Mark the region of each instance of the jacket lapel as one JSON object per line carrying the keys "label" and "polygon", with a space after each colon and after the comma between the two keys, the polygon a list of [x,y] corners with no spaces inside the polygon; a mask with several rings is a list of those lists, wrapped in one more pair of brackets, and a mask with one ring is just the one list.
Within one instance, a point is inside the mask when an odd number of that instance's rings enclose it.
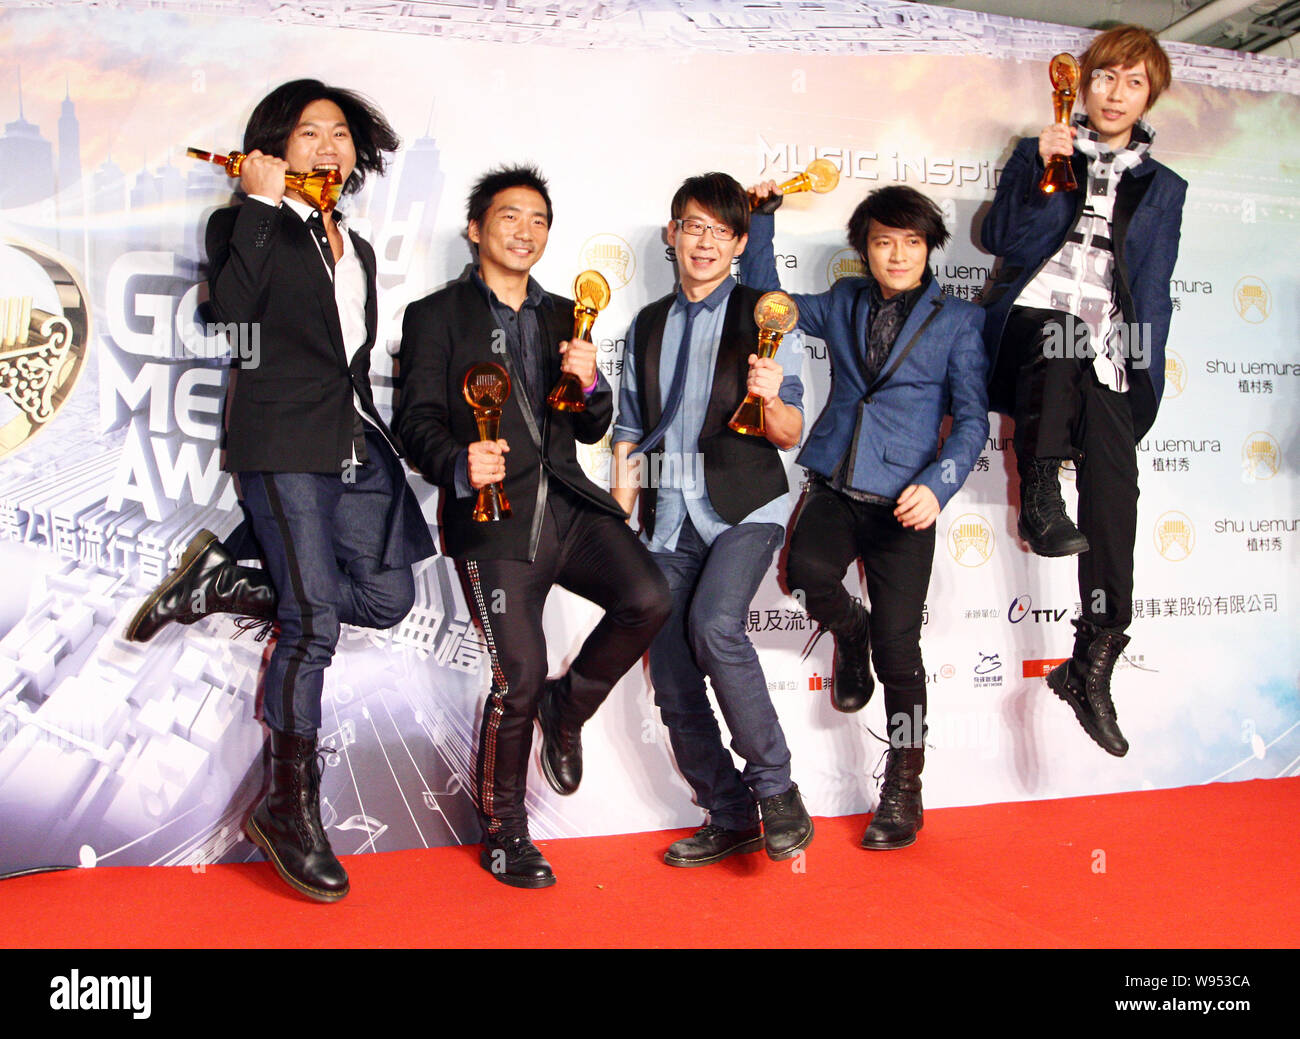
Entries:
{"label": "jacket lapel", "polygon": [[[327,329],[337,357],[342,367],[347,369],[348,365],[338,313],[333,282],[326,268],[319,249],[312,235],[296,212],[288,205],[280,207],[285,218],[283,225],[289,232],[295,249],[320,307],[322,319]],[[368,297],[367,308],[369,312],[370,302]]]}

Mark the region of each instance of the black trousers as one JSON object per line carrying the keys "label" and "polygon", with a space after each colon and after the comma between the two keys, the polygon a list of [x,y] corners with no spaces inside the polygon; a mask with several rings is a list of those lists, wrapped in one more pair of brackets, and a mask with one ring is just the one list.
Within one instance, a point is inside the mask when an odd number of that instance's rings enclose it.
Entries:
{"label": "black trousers", "polygon": [[1076,462],[1079,503],[1077,525],[1089,542],[1089,550],[1078,556],[1078,586],[1083,617],[1103,629],[1123,632],[1131,622],[1138,491],[1136,445],[1131,408],[1126,394],[1111,391],[1098,381],[1091,357],[1077,351],[1056,349],[1059,343],[1075,344],[1078,319],[1058,311],[1014,307],[1010,312],[1002,349],[1015,351],[1019,361],[1014,411],[1017,460],[1022,465],[1030,458],[1073,458]]}
{"label": "black trousers", "polygon": [[870,609],[871,660],[882,684],[891,746],[919,746],[924,736],[924,716],[927,704],[925,676],[920,646],[920,636],[936,541],[935,525],[920,531],[903,527],[893,515],[893,507],[856,501],[815,480],[803,499],[791,531],[786,574],[792,594],[801,589],[808,614],[829,630],[841,627],[852,611],[852,599],[842,582],[849,566],[857,559],[862,560]]}
{"label": "black trousers", "polygon": [[566,695],[558,706],[563,724],[579,726],[592,717],[615,683],[640,659],[671,611],[671,597],[662,573],[626,522],[553,485],[548,498],[535,560],[458,559],[470,604],[485,634],[492,666],[492,685],[482,720],[476,768],[477,793],[483,829],[490,835],[527,834],[526,780],[534,722],[547,675],[547,653],[542,622],[543,609],[551,588],[557,585],[600,605],[606,613],[584,642],[568,670]]}

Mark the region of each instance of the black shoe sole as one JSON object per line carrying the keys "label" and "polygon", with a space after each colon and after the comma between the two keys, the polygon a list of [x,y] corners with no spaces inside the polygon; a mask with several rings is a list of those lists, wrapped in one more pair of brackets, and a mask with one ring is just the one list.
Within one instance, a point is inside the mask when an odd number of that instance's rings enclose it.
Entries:
{"label": "black shoe sole", "polygon": [[305,883],[292,876],[283,865],[268,839],[262,832],[254,820],[250,817],[245,827],[245,833],[253,843],[265,853],[279,876],[293,889],[313,900],[326,903],[337,902],[350,892],[350,883],[339,891],[328,891]]}
{"label": "black shoe sole", "polygon": [[774,852],[770,847],[765,848],[769,859],[773,861],[784,861],[795,857],[811,843],[814,835],[814,827],[810,818],[808,832],[805,838],[795,847],[778,852]]}
{"label": "black shoe sole", "polygon": [[1080,533],[1077,538],[1066,541],[1063,545],[1054,546],[1045,546],[1040,542],[1027,535],[1023,523],[1018,521],[1017,528],[1017,533],[1035,555],[1046,558],[1058,558],[1081,554],[1088,551],[1090,547],[1085,535]]}
{"label": "black shoe sole", "polygon": [[[153,636],[137,638],[139,627],[157,602],[185,577],[196,562],[217,539],[215,535],[209,531],[203,530],[193,539],[187,547],[178,566],[151,594],[134,615],[125,632],[125,640],[133,642],[147,643]],[[193,623],[197,618],[187,620],[177,619],[180,623]]]}
{"label": "black shoe sole", "polygon": [[557,880],[554,875],[549,876],[533,877],[513,876],[506,873],[493,870],[487,860],[488,856],[484,853],[480,853],[480,866],[498,881],[512,887],[524,889],[539,889],[555,885]]}
{"label": "black shoe sole", "polygon": [[837,712],[848,714],[855,713],[863,709],[870,701],[870,695],[860,703],[852,706],[848,706],[842,705],[836,697],[832,688],[831,701],[831,705]]}
{"label": "black shoe sole", "polygon": [[746,854],[756,852],[764,848],[764,840],[761,835],[748,841],[737,844],[725,851],[709,857],[693,859],[684,859],[671,856],[669,852],[664,853],[664,862],[668,865],[680,868],[690,868],[715,864],[735,854]]}
{"label": "black shoe sole", "polygon": [[1070,706],[1080,726],[1095,744],[1113,756],[1124,757],[1127,753],[1128,748],[1117,750],[1107,746],[1101,739],[1090,722],[1090,718],[1084,711],[1081,703],[1067,692],[1069,661],[1051,671],[1045,680],[1055,695]]}
{"label": "black shoe sole", "polygon": [[897,841],[886,843],[868,842],[864,837],[859,846],[865,850],[881,851],[902,849],[914,845],[917,841],[917,836],[923,824],[917,826],[917,831],[908,837]]}

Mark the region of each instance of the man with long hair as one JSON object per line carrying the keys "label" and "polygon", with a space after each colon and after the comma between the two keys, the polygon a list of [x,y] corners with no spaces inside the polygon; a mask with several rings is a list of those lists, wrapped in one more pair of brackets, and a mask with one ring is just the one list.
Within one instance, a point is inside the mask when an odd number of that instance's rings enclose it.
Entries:
{"label": "man with long hair", "polygon": [[[1136,445],[1154,422],[1164,385],[1165,347],[1172,310],[1169,281],[1177,257],[1186,182],[1149,155],[1155,132],[1143,118],[1171,81],[1169,60],[1153,34],[1137,25],[1123,25],[1096,36],[1082,57],[1080,95],[1083,107],[1069,127],[1053,123],[1036,138],[1022,138],[1004,169],[993,206],[980,229],[983,246],[1001,258],[1000,273],[986,297],[985,339],[990,361],[992,407],[1015,418],[1014,444],[1020,477],[1020,533],[1034,553],[1050,557],[1078,554],[1078,585],[1081,607],[1071,660],[1052,671],[1047,681],[1095,743],[1116,757],[1128,752],[1110,693],[1111,671],[1129,639],[1125,632],[1131,620],[1138,489]],[[1045,193],[1038,187],[1046,165],[1055,155],[1069,158],[1079,190]],[[1058,481],[1059,466],[1068,458],[1077,464],[1078,527],[1066,515]]]}
{"label": "man with long hair", "polygon": [[248,820],[246,831],[292,888],[317,901],[337,901],[349,891],[348,877],[329,845],[320,817],[317,750],[324,672],[332,659],[342,623],[385,629],[401,621],[415,601],[411,565],[435,552],[426,523],[405,479],[397,441],[376,409],[369,380],[370,355],[377,333],[376,263],[373,249],[334,211],[325,214],[309,196],[285,186],[285,171],[337,171],[346,197],[359,190],[368,174],[380,174],[400,141],[380,112],[364,97],[314,80],[296,80],[277,87],[256,106],[245,130],[241,185],[247,199],[211,215],[206,236],[211,304],[216,318],[225,323],[260,326],[260,357],[232,365],[225,417],[224,468],[235,474],[242,503],[265,569],[239,566],[235,554],[205,530],[193,539],[176,570],[148,597],[126,630],[128,639],[146,641],[171,620],[186,624],[216,612],[240,613],[277,623],[278,635],[263,677],[262,713],[271,734],[270,788]]}

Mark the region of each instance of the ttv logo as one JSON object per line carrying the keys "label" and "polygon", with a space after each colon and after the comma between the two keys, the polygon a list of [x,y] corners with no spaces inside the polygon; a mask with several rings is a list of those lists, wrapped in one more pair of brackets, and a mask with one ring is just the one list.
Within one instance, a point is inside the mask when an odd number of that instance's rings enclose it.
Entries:
{"label": "ttv logo", "polygon": [[1024,619],[1030,611],[1032,600],[1030,596],[1026,595],[1021,595],[1012,600],[1007,614],[1008,620],[1012,623],[1018,623]]}

